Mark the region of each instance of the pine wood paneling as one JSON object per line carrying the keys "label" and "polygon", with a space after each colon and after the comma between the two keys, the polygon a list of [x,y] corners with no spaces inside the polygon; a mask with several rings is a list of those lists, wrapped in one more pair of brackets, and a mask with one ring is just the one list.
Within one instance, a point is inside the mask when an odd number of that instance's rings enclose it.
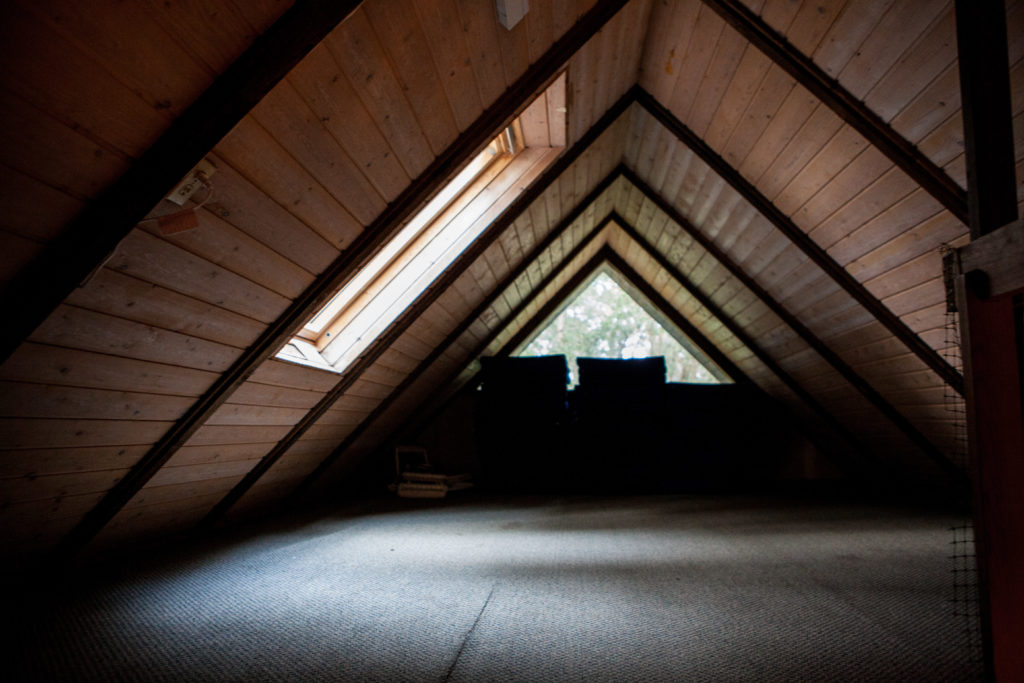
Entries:
{"label": "pine wood paneling", "polygon": [[0,552],[13,558],[45,548],[51,547],[67,534],[77,521],[98,502],[104,493],[97,492],[73,496],[68,496],[18,503],[7,506],[0,518],[0,532],[6,541]]}
{"label": "pine wood paneling", "polygon": [[324,126],[321,118],[302,99],[294,87],[287,80],[272,90],[252,111],[251,115],[321,186],[363,226],[368,225],[382,211],[386,204],[375,188]]}
{"label": "pine wood paneling", "polygon": [[408,102],[403,94],[401,85],[390,71],[379,66],[387,63],[383,50],[374,33],[364,10],[359,10],[347,19],[325,42],[337,62],[343,69],[368,110],[372,115],[410,177],[417,177],[428,165],[439,148],[433,152]]}
{"label": "pine wood paneling", "polygon": [[[409,182],[409,177],[346,77],[326,47],[322,45],[314,49],[288,76],[288,80],[301,95],[312,112],[350,157],[385,201],[392,201]],[[379,3],[369,3],[368,9]]]}
{"label": "pine wood paneling", "polygon": [[48,448],[135,445],[144,445],[154,443],[172,423],[165,421],[120,420],[76,420],[41,418],[0,418],[0,442],[9,448]]}
{"label": "pine wood paneling", "polygon": [[464,32],[450,30],[460,24],[460,16],[455,0],[438,0],[430,3],[415,3],[417,14],[425,35],[458,129],[462,132],[478,117],[483,110]]}
{"label": "pine wood paneling", "polygon": [[[103,142],[129,157],[136,157],[152,143],[169,122],[168,112],[156,108],[110,74],[97,59],[80,46],[73,43],[38,16],[15,3],[8,3],[5,13],[5,30],[3,40],[5,70],[0,82],[32,104],[88,137]],[[42,83],[48,84],[45,88],[37,87]]]}
{"label": "pine wood paneling", "polygon": [[223,345],[152,327],[67,305],[63,305],[31,335],[30,340],[35,342],[112,354],[130,358],[216,372],[224,371],[238,355],[237,349]]}
{"label": "pine wood paneling", "polygon": [[319,273],[333,261],[339,252],[337,247],[306,225],[236,171],[225,161],[211,154],[208,158],[217,166],[217,173],[213,180],[215,194],[208,208],[217,215],[309,273]]}
{"label": "pine wood paneling", "polygon": [[148,392],[194,397],[199,395],[216,377],[215,373],[113,356],[87,351],[63,348],[29,342],[22,345],[0,368],[0,379],[48,384],[129,391]]}
{"label": "pine wood paneling", "polygon": [[0,477],[4,482],[15,479],[35,480],[46,476],[55,475],[112,471],[128,469],[145,451],[146,446],[102,446],[94,447],[29,449],[6,450],[0,451]]}
{"label": "pine wood paneling", "polygon": [[287,305],[288,300],[276,293],[144,231],[134,230],[123,240],[107,263],[109,268],[218,306],[265,323],[272,321]]}
{"label": "pine wood paneling", "polygon": [[202,446],[276,442],[288,432],[288,426],[259,426],[255,425],[235,426],[226,426],[204,425],[187,441],[185,445]]}
{"label": "pine wood paneling", "polygon": [[240,348],[247,346],[263,330],[263,325],[252,319],[115,271],[103,268],[97,273],[89,286],[76,290],[66,301],[73,306],[132,320],[148,325],[157,326],[194,337]]}
{"label": "pine wood paneling", "polygon": [[337,248],[345,248],[361,230],[360,224],[345,207],[341,204],[307,171],[300,165],[287,149],[250,116],[243,119],[215,148],[216,155],[231,165],[262,191],[310,227]]}
{"label": "pine wood paneling", "polygon": [[176,420],[193,403],[189,397],[171,396],[137,392],[129,392],[10,382],[1,382],[0,387],[0,415],[8,417],[43,418],[73,418],[107,420]]}
{"label": "pine wood paneling", "polygon": [[[486,108],[501,94],[510,82],[506,78],[499,39],[499,27],[494,6],[490,3],[481,3],[470,0],[458,0],[458,8],[461,22],[460,26],[464,34],[473,67],[482,105]],[[430,78],[436,79],[435,74],[430,74]]]}
{"label": "pine wood paneling", "polygon": [[193,465],[205,465],[216,462],[255,461],[273,447],[274,443],[239,444],[220,444],[201,446],[185,446],[178,450],[165,467],[181,467]]}
{"label": "pine wood paneling", "polygon": [[[179,521],[172,513],[180,504],[178,496],[163,497],[163,491],[173,491],[194,499],[189,506],[189,515],[198,518],[204,515],[268,453],[293,425],[297,423],[337,380],[337,374],[271,359],[258,369],[250,380],[242,384],[181,449],[177,451],[115,520],[112,533],[134,535],[161,527],[160,518],[170,525]],[[187,484],[201,485],[210,479],[221,482],[211,490],[180,488]],[[145,513],[130,513],[133,507],[145,507]]]}
{"label": "pine wood paneling", "polygon": [[129,88],[140,95],[154,110],[164,110],[177,116],[214,80],[212,73],[194,60],[177,42],[169,40],[167,34],[142,4],[127,5],[111,0],[99,0],[88,5],[58,1],[32,3],[32,9],[58,31],[80,46]]}

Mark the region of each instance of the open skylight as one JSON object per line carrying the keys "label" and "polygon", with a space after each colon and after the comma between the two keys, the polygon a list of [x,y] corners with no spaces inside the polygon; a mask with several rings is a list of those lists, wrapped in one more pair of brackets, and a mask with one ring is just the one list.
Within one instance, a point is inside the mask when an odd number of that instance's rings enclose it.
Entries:
{"label": "open skylight", "polygon": [[577,384],[576,357],[628,358],[665,356],[667,382],[718,383],[729,380],[717,378],[721,371],[712,372],[681,343],[678,337],[681,333],[672,334],[613,279],[613,271],[606,269],[599,272],[551,321],[518,355],[533,356],[564,354],[569,362],[572,387]]}
{"label": "open skylight", "polygon": [[554,127],[564,128],[564,108],[553,117],[530,115],[540,109],[547,113],[555,90],[564,88],[564,74],[532,103],[523,114],[502,131],[418,212],[303,328],[278,354],[279,358],[341,372],[351,364],[488,226],[557,155],[559,148],[551,142],[565,139],[555,134]]}

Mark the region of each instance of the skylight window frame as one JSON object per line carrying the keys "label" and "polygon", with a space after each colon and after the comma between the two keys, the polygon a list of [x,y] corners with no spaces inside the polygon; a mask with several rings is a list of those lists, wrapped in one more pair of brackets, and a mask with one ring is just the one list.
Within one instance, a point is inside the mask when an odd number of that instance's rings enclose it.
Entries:
{"label": "skylight window frame", "polygon": [[411,219],[400,230],[382,249],[305,324],[296,336],[315,344],[321,350],[330,340],[331,334],[325,331],[337,327],[338,320],[370,290],[387,283],[381,281],[394,264],[415,251],[415,245],[425,232],[438,226],[453,205],[467,202],[472,199],[472,190],[478,182],[497,166],[503,167],[511,158],[506,140],[507,127],[479,153]]}
{"label": "skylight window frame", "polygon": [[[432,271],[438,260],[454,245],[465,240],[465,233],[476,223],[476,216],[461,215],[505,169],[525,147],[522,129],[518,117],[499,133],[414,216],[399,231],[297,334],[278,356],[284,359],[340,372],[354,360],[365,346],[364,339],[376,337],[436,276]],[[395,293],[396,281],[404,275],[409,280],[399,293]],[[374,309],[378,313],[368,321],[358,319]],[[452,234],[450,229],[458,220],[464,228]],[[344,332],[352,332],[352,323],[359,323],[354,337]],[[432,253],[434,257],[426,264],[421,260]],[[314,348],[319,358],[309,359]],[[409,290],[417,292],[410,297]]]}
{"label": "skylight window frame", "polygon": [[[564,71],[435,195],[344,285],[276,355],[279,359],[341,373],[416,302],[448,267],[565,149],[567,119],[564,105],[566,77]],[[382,295],[380,310],[371,320],[359,322],[358,317]],[[401,283],[391,284],[407,268],[419,263],[400,292],[394,291]],[[438,247],[430,259],[419,255],[432,248]],[[482,158],[487,149],[495,153]],[[471,171],[476,163],[479,171]]]}

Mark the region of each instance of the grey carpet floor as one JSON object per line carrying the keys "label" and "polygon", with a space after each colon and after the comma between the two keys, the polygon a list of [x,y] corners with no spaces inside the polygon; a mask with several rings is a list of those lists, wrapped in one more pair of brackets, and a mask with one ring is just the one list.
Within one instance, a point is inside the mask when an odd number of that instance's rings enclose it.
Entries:
{"label": "grey carpet floor", "polygon": [[955,681],[980,679],[960,620],[953,616],[949,550],[953,517],[868,505],[801,503],[749,498],[664,496],[633,498],[463,500],[423,506],[388,503],[386,513],[366,506],[235,535],[142,560],[127,558],[114,565],[98,565],[40,595],[21,592],[28,610],[9,610],[16,633],[10,659],[16,680],[556,681]]}

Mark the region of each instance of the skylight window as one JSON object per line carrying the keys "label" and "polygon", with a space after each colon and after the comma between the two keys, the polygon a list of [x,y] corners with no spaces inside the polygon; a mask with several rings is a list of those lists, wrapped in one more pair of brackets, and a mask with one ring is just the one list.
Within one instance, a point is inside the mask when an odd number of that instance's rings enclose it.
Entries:
{"label": "skylight window", "polygon": [[331,301],[304,326],[304,332],[318,334],[337,317],[338,313],[364,291],[368,284],[395,260],[413,239],[417,237],[433,218],[438,216],[475,180],[501,155],[505,153],[507,147],[501,141],[509,136],[504,132],[480,153],[413,218],[357,275],[333,297]]}
{"label": "skylight window", "polygon": [[342,372],[434,281],[439,274],[487,228],[490,222],[484,217],[498,215],[557,155],[559,149],[550,144],[550,140],[564,140],[564,120],[565,109],[552,108],[550,102],[560,100],[551,94],[558,89],[564,90],[564,74],[528,107],[524,114],[499,134],[479,153],[384,246],[303,328],[278,354],[279,358]]}

